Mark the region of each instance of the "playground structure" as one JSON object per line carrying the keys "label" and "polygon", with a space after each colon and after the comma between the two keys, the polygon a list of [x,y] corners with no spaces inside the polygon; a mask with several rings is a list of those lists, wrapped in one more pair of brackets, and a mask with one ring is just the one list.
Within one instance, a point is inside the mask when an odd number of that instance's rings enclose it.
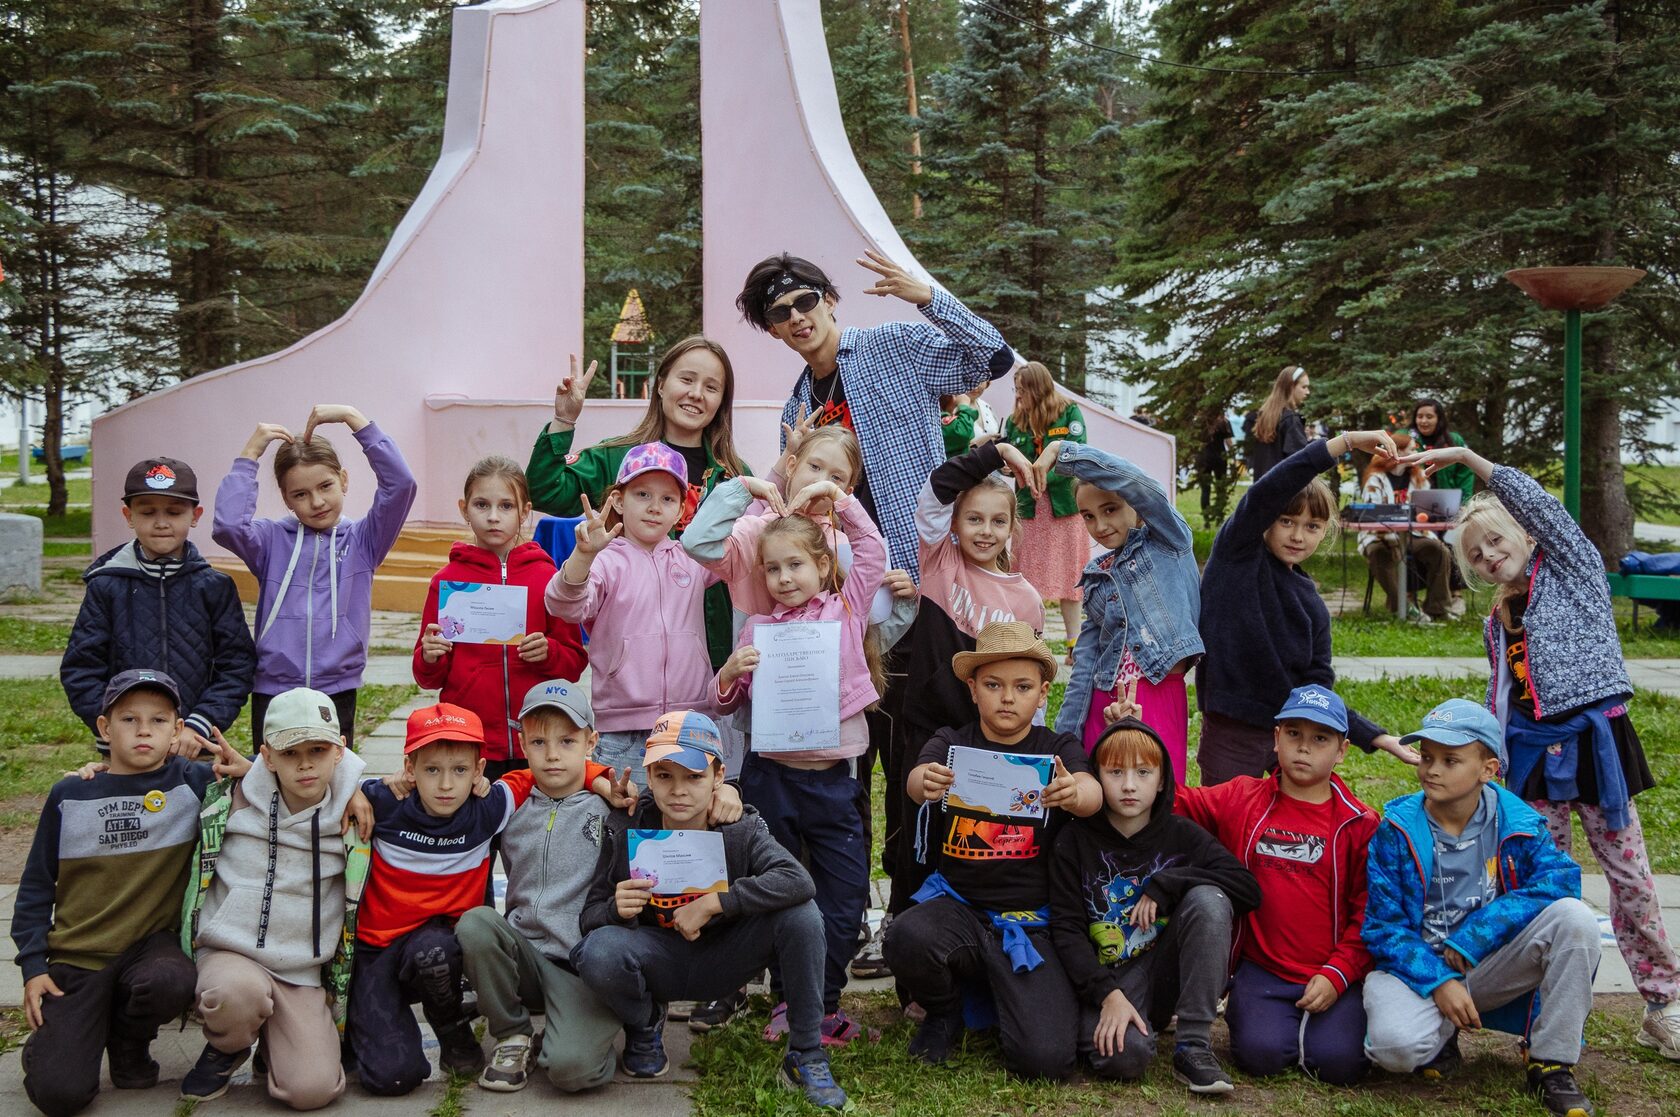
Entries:
{"label": "playground structure", "polygon": [[[473,461],[492,452],[522,459],[552,412],[553,388],[572,353],[583,354],[585,0],[493,0],[455,10],[445,131],[439,160],[356,301],[340,319],[279,352],[207,373],[132,401],[94,421],[93,531],[96,553],[124,539],[119,487],[130,462],[163,452],[187,455],[203,477],[219,477],[260,419],[300,428],[312,402],[354,402],[397,441],[420,483],[410,523],[419,545],[397,592],[376,595],[376,607],[401,607],[437,568],[436,539],[456,537],[460,483]],[[855,161],[842,124],[817,0],[734,0],[701,8],[704,330],[729,349],[737,375],[734,416],[737,444],[756,470],[768,469],[778,446],[780,412],[800,365],[783,345],[743,323],[733,304],[741,280],[761,257],[787,249],[823,266],[844,295],[837,316],[844,325],[866,326],[915,315],[904,302],[862,295],[872,276],[852,261],[872,247],[929,279],[896,231]],[[1082,399],[1090,441],[1126,455],[1172,490],[1175,468],[1173,438]],[[642,400],[591,399],[578,423],[579,446],[630,430],[647,405]],[[362,515],[375,485],[364,460],[342,428],[322,428],[337,445],[351,475],[347,514]],[[196,542],[222,569],[243,570],[201,531]],[[798,221],[781,230],[784,210],[763,205],[764,198],[799,199]],[[263,485],[258,515],[284,515],[274,485]],[[987,394],[999,415],[1011,407],[1011,384],[1005,379]],[[767,136],[782,148],[775,159],[763,158]],[[387,565],[403,565],[403,543]]]}

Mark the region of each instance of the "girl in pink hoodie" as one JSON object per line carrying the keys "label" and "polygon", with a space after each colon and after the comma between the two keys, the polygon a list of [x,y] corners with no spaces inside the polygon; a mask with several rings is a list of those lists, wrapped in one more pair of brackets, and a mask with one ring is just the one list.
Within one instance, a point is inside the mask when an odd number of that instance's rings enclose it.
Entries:
{"label": "girl in pink hoodie", "polygon": [[[805,849],[826,933],[823,1040],[827,1046],[843,1045],[863,1033],[860,1025],[839,1009],[839,998],[868,899],[868,840],[857,805],[859,787],[854,766],[870,744],[864,710],[878,702],[884,682],[877,656],[872,663],[866,641],[871,602],[884,577],[887,553],[880,532],[858,501],[831,480],[810,483],[790,501],[794,513],[808,509],[831,509],[852,552],[851,570],[844,576],[825,530],[807,515],[792,514],[765,523],[758,538],[756,558],[764,589],[774,604],[768,614],[753,615],[743,626],[736,651],[719,671],[714,699],[721,710],[734,710],[747,694],[761,655],[754,642],[775,639],[766,630],[785,623],[830,621],[841,624],[837,736],[820,747],[795,751],[749,752],[741,772],[741,797],[757,809],[777,841],[796,856]],[[778,1038],[787,1028],[785,1001],[774,1009],[766,1038]],[[772,990],[779,992],[778,974],[772,970]]]}
{"label": "girl in pink hoodie", "polygon": [[595,759],[618,770],[631,768],[633,780],[645,787],[642,754],[655,721],[668,710],[709,708],[712,674],[704,629],[703,592],[718,579],[686,554],[670,533],[682,512],[688,481],[684,457],[660,442],[637,445],[625,457],[601,511],[595,511],[585,496],[575,549],[549,583],[544,602],[551,615],[587,626],[590,634],[591,698],[599,737]]}

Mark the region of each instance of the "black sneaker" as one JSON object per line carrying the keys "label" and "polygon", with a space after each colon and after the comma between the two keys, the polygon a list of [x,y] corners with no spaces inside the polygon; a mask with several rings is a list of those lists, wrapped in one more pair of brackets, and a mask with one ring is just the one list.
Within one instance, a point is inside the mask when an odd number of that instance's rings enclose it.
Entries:
{"label": "black sneaker", "polygon": [[1596,1109],[1581,1090],[1574,1076],[1572,1064],[1544,1063],[1530,1060],[1526,1067],[1528,1089],[1540,1099],[1547,1112],[1558,1117],[1593,1117]]}
{"label": "black sneaker", "polygon": [[746,989],[742,988],[720,999],[696,1004],[689,1014],[688,1025],[693,1032],[702,1033],[724,1026],[748,1004],[748,995]]}
{"label": "black sneaker", "polygon": [[953,1048],[962,1037],[966,1030],[960,1010],[947,1013],[928,1013],[909,1042],[908,1053],[911,1057],[932,1065],[938,1065],[947,1061]]}
{"label": "black sneaker", "polygon": [[1234,1090],[1234,1084],[1214,1054],[1207,1046],[1179,1046],[1174,1051],[1172,1063],[1173,1076],[1194,1094],[1214,1094],[1227,1093]]}
{"label": "black sneaker", "polygon": [[453,1074],[476,1075],[484,1069],[485,1061],[482,1046],[467,1022],[455,1024],[435,1029],[440,1049],[440,1063],[445,1070]]}
{"label": "black sneaker", "polygon": [[1428,1062],[1416,1069],[1415,1073],[1424,1078],[1432,1080],[1441,1080],[1449,1078],[1456,1074],[1462,1067],[1462,1057],[1459,1045],[1459,1032],[1455,1029],[1440,1051]]}
{"label": "black sneaker", "polygon": [[224,1053],[206,1044],[195,1065],[181,1081],[180,1099],[202,1102],[219,1098],[227,1092],[234,1074],[250,1055],[249,1048],[233,1053]]}
{"label": "black sneaker", "polygon": [[107,1046],[109,1072],[113,1085],[119,1089],[150,1089],[158,1084],[160,1066],[149,1055],[150,1040],[143,1040],[112,1037]]}
{"label": "black sneaker", "polygon": [[669,1063],[663,1045],[664,1016],[661,1010],[656,1014],[652,1023],[644,1027],[634,1028],[626,1027],[624,1045],[620,1061],[623,1070],[629,1077],[647,1079],[662,1077],[669,1071]]}

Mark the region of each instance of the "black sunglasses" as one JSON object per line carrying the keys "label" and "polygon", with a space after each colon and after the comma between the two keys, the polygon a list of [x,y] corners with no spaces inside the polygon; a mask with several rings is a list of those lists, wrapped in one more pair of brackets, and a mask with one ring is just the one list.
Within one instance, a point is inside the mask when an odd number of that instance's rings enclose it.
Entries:
{"label": "black sunglasses", "polygon": [[806,315],[821,301],[822,295],[813,291],[806,291],[797,296],[791,303],[769,306],[765,312],[765,318],[768,324],[780,324],[789,320],[795,311]]}

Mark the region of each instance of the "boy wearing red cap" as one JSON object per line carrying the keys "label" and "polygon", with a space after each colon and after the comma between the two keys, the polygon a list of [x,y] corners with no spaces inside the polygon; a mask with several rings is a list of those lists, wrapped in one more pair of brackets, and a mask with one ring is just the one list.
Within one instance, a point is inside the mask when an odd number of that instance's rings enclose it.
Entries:
{"label": "boy wearing red cap", "polygon": [[475,795],[484,769],[482,724],[475,713],[446,702],[414,711],[408,718],[403,772],[388,784],[373,778],[362,784],[375,815],[369,875],[359,909],[346,1032],[361,1083],[372,1095],[408,1094],[430,1074],[420,1032],[409,1006],[417,1000],[439,1040],[441,1064],[451,1072],[476,1074],[483,1067],[483,1054],[461,1002],[462,952],[454,930],[456,919],[482,902],[489,871],[490,844],[531,791],[530,770],[515,770]]}

